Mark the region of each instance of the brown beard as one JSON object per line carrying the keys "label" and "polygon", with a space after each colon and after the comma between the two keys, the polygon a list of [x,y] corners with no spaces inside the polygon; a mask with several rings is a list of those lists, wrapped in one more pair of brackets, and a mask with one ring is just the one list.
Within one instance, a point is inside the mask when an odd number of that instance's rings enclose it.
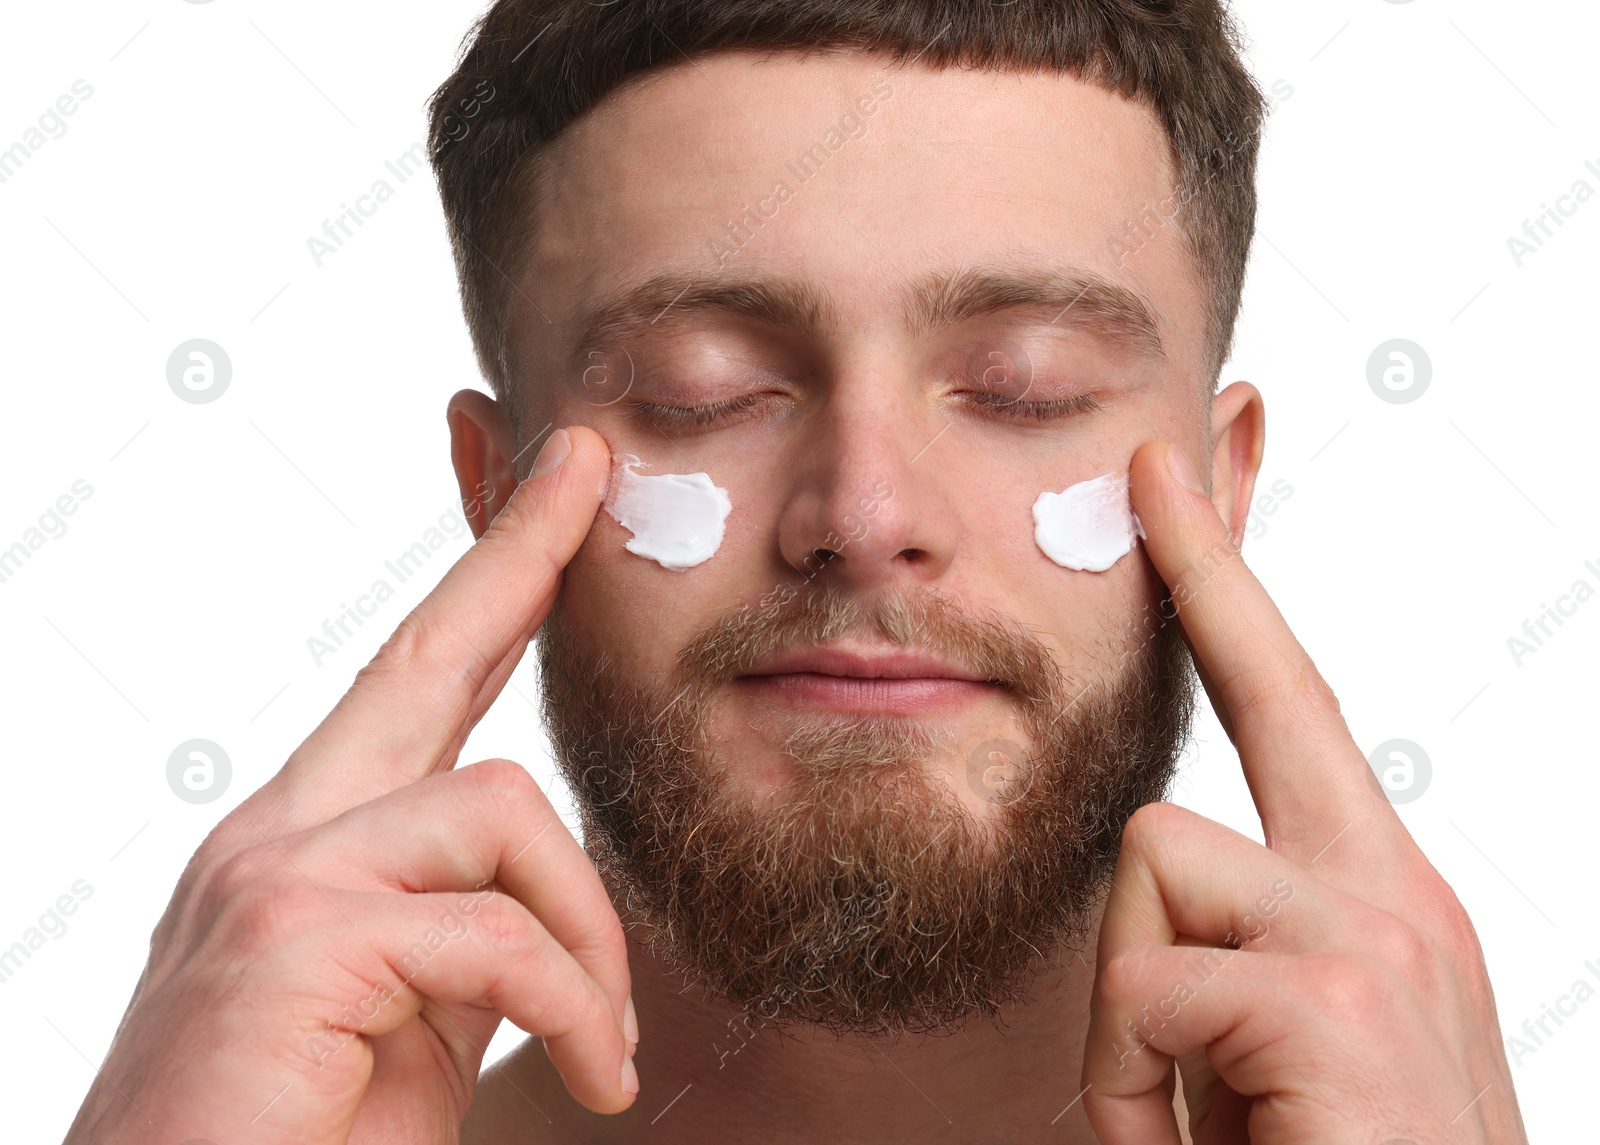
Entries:
{"label": "brown beard", "polygon": [[[949,597],[929,590],[864,599],[820,586],[735,612],[710,625],[681,652],[675,676],[652,686],[580,644],[558,607],[538,636],[545,708],[557,760],[578,798],[586,844],[629,922],[643,923],[656,957],[770,1024],[808,1023],[835,1031],[872,1034],[945,1030],[1024,998],[1033,975],[1089,940],[1093,912],[1114,868],[1124,824],[1138,806],[1164,797],[1189,730],[1196,692],[1191,660],[1176,623],[1162,623],[1100,680],[1074,687],[1039,640],[1005,617],[973,618]],[[958,766],[975,792],[997,806],[980,822],[929,764],[950,746],[940,730],[899,717],[797,718],[784,721],[795,777],[763,806],[731,789],[726,773],[739,767],[707,744],[707,730],[718,691],[777,652],[838,639],[859,632],[947,656],[1013,693],[1032,750],[1003,739],[979,745]]]}

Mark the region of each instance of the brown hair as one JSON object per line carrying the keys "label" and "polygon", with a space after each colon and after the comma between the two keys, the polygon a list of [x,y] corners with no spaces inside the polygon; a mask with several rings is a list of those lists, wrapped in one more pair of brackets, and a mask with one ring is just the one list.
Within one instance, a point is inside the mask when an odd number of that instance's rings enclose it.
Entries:
{"label": "brown hair", "polygon": [[1255,168],[1265,101],[1238,55],[1239,34],[1222,0],[614,0],[498,0],[466,38],[457,70],[437,89],[430,103],[430,155],[439,183],[459,276],[464,310],[482,370],[498,396],[513,400],[506,328],[515,275],[531,228],[530,199],[542,147],[609,93],[639,73],[719,50],[861,50],[928,65],[1067,72],[1155,110],[1169,138],[1178,187],[1164,209],[1152,205],[1136,223],[1147,228],[1152,214],[1173,218],[1210,295],[1207,335],[1212,383],[1230,351],[1256,213]]}

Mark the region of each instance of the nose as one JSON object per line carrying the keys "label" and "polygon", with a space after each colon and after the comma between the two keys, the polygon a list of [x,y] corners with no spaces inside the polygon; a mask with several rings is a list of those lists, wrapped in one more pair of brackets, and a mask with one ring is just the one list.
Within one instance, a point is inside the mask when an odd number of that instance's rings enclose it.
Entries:
{"label": "nose", "polygon": [[945,573],[954,558],[960,521],[947,495],[948,463],[941,469],[941,453],[953,447],[957,430],[942,418],[886,385],[859,378],[842,380],[831,389],[827,404],[812,418],[798,452],[801,457],[779,523],[779,544],[784,561],[811,580],[827,577],[832,583],[855,590],[933,582]]}

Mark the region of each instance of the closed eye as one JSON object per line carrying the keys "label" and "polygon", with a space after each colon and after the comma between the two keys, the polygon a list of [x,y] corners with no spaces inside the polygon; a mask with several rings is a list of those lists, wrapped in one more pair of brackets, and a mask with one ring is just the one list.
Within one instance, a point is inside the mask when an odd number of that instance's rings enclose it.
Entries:
{"label": "closed eye", "polygon": [[768,393],[749,393],[712,403],[696,405],[676,405],[641,401],[635,404],[635,409],[642,417],[664,429],[708,428],[736,421],[763,403],[764,399],[776,396]]}
{"label": "closed eye", "polygon": [[1020,399],[992,390],[965,391],[961,394],[965,400],[991,414],[1026,421],[1048,421],[1102,409],[1100,404],[1092,394],[1075,395],[1068,398],[1045,401]]}

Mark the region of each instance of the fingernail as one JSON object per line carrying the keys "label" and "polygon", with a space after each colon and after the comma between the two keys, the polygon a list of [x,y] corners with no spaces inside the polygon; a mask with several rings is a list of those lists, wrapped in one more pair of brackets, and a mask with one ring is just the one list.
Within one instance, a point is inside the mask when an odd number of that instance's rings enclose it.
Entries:
{"label": "fingernail", "polygon": [[1182,449],[1175,445],[1168,445],[1167,462],[1170,474],[1177,482],[1192,491],[1203,495],[1205,491],[1192,463]]}
{"label": "fingernail", "polygon": [[626,1093],[637,1094],[640,1087],[636,1069],[631,1057],[624,1057],[621,1073],[621,1087]]}
{"label": "fingernail", "polygon": [[638,1022],[635,1007],[630,994],[626,1001],[623,1018],[623,1031],[625,1039],[636,1045],[640,1041]]}
{"label": "fingernail", "polygon": [[557,429],[552,433],[536,456],[531,476],[537,477],[552,471],[560,466],[571,453],[571,437],[565,429]]}

